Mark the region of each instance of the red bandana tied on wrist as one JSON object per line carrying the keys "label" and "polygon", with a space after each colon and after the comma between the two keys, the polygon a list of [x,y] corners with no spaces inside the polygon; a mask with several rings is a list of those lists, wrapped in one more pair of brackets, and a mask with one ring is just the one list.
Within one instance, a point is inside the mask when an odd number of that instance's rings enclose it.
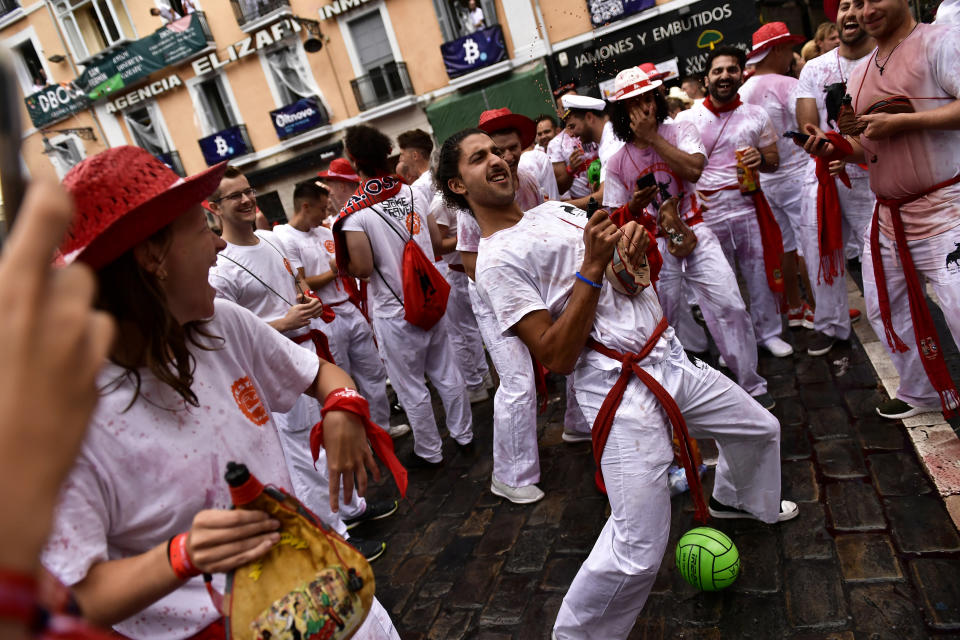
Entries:
{"label": "red bandana tied on wrist", "polygon": [[[359,417],[374,453],[387,467],[393,476],[402,497],[405,497],[408,485],[407,472],[396,457],[393,442],[389,435],[384,429],[373,423],[370,417],[368,402],[355,389],[341,388],[330,393],[326,398],[321,414],[324,419],[329,411],[344,411],[352,413]],[[310,445],[314,463],[319,458],[319,449],[323,446],[323,419],[312,427],[310,435]]]}
{"label": "red bandana tied on wrist", "polygon": [[705,99],[702,105],[717,117],[720,113],[724,113],[732,111],[743,104],[738,94],[737,94],[734,99],[727,103],[720,105],[716,105],[709,94]]}
{"label": "red bandana tied on wrist", "polygon": [[177,535],[172,538],[168,545],[168,560],[173,571],[177,578],[181,580],[185,580],[200,575],[202,572],[194,566],[190,558],[187,548],[188,533],[185,532]]}
{"label": "red bandana tied on wrist", "polygon": [[[829,166],[831,161],[842,159],[854,152],[852,146],[840,133],[829,131],[824,133],[835,149],[834,155],[825,158],[815,157],[816,167],[815,171],[818,183],[817,194],[817,210],[818,242],[820,261],[818,276],[818,284],[821,279],[828,284],[832,284],[834,279],[844,273],[844,245],[842,229],[842,212],[840,206],[838,189],[834,177],[830,175]],[[844,169],[838,177],[847,188],[853,188],[848,175]]]}
{"label": "red bandana tied on wrist", "polygon": [[940,189],[960,182],[960,174],[953,178],[932,187],[922,193],[899,199],[888,199],[878,195],[870,230],[870,247],[881,317],[888,343],[894,352],[906,352],[908,348],[896,333],[893,326],[888,292],[879,240],[879,210],[881,205],[889,207],[895,238],[895,247],[906,281],[909,307],[917,348],[928,379],[938,394],[945,417],[950,418],[960,415],[960,395],[948,371],[938,337],[913,260],[907,241],[900,211],[900,207]]}

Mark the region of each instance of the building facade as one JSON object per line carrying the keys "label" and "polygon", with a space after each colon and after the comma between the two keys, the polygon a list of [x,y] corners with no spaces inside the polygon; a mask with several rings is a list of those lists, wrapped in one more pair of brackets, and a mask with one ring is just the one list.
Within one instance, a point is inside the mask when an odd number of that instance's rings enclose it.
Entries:
{"label": "building facade", "polygon": [[551,87],[571,80],[583,91],[599,95],[621,67],[647,61],[668,65],[681,75],[699,70],[711,45],[720,42],[746,47],[757,24],[756,4],[747,0],[478,0],[473,11],[466,0],[326,0],[318,7],[315,0],[0,0],[0,42],[11,50],[22,95],[17,97],[25,125],[21,158],[28,176],[61,177],[73,164],[108,147],[131,144],[145,148],[184,176],[225,159],[242,169],[258,189],[260,208],[273,219],[287,212],[294,183],[314,175],[342,152],[342,135],[347,126],[369,122],[391,136],[416,127],[433,132],[438,140],[475,121],[482,110],[505,106],[531,116],[553,110]]}

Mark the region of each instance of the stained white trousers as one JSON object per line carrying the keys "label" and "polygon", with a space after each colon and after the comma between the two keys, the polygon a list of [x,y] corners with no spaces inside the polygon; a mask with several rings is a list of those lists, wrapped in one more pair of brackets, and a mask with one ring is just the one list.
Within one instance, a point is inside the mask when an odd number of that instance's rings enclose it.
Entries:
{"label": "stained white trousers", "polygon": [[390,407],[386,390],[386,371],[375,343],[372,328],[359,310],[350,301],[333,307],[336,315],[332,322],[328,324],[316,319],[312,322],[312,326],[324,332],[328,339],[330,350],[336,364],[353,378],[361,395],[369,402],[372,421],[386,429],[390,423]]}
{"label": "stained white trousers", "polygon": [[477,320],[474,313],[468,288],[469,278],[465,273],[449,269],[446,276],[451,288],[446,310],[450,339],[465,383],[469,391],[480,388],[489,372]]}
{"label": "stained white trousers", "polygon": [[[673,460],[672,433],[670,424],[654,395],[636,378],[631,379],[616,415],[602,458],[601,464],[612,512],[588,558],[581,567],[563,601],[553,630],[560,640],[615,640],[627,637],[650,592],[667,545],[671,509],[666,470]],[[751,398],[743,389],[698,359],[694,363],[686,357],[678,339],[671,340],[669,356],[662,362],[640,364],[670,392],[682,411],[692,437],[716,438],[719,454],[713,496],[722,503],[751,512],[767,523],[777,521],[780,503],[779,421]],[[620,368],[604,371],[581,359],[575,374],[578,400],[588,420],[594,420],[605,397],[619,376]]]}

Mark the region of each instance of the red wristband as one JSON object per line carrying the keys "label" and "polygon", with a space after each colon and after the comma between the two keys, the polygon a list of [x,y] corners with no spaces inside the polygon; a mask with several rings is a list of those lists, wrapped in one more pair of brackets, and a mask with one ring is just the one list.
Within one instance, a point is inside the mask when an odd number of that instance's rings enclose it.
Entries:
{"label": "red wristband", "polygon": [[28,625],[33,625],[37,620],[38,611],[36,578],[28,574],[0,569],[0,619],[20,621]]}
{"label": "red wristband", "polygon": [[187,546],[187,541],[188,533],[185,532],[177,535],[172,538],[168,545],[168,560],[170,565],[178,579],[185,580],[200,575],[202,572],[194,566],[189,557]]}

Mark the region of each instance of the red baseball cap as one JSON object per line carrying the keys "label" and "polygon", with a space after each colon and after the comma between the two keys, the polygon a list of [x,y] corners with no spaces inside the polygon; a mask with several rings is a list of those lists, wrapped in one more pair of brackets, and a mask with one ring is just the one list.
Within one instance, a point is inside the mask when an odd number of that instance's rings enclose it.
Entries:
{"label": "red baseball cap", "polygon": [[777,21],[764,24],[753,34],[752,39],[753,47],[748,55],[748,63],[756,63],[763,59],[768,52],[774,47],[781,44],[798,44],[805,41],[805,36],[791,35],[785,23]]}
{"label": "red baseball cap", "polygon": [[662,80],[669,75],[669,72],[660,72],[654,64],[650,62],[646,62],[639,65],[639,69],[643,71],[651,82],[659,80]]}
{"label": "red baseball cap", "polygon": [[144,149],[131,146],[121,146],[108,149],[78,163],[63,177],[63,184],[73,198],[76,211],[69,230],[60,249],[64,262],[82,261],[97,270],[109,264],[131,249],[174,221],[191,207],[204,201],[219,185],[228,163],[224,162],[184,179]]}
{"label": "red baseball cap", "polygon": [[344,158],[336,158],[330,164],[327,170],[318,172],[318,176],[330,180],[338,180],[346,182],[350,182],[359,183],[361,180],[348,160]]}
{"label": "red baseball cap", "polygon": [[532,144],[536,135],[536,126],[531,119],[521,114],[512,113],[508,107],[484,111],[479,117],[478,128],[490,134],[507,129],[516,129],[520,135],[521,147],[526,148]]}

